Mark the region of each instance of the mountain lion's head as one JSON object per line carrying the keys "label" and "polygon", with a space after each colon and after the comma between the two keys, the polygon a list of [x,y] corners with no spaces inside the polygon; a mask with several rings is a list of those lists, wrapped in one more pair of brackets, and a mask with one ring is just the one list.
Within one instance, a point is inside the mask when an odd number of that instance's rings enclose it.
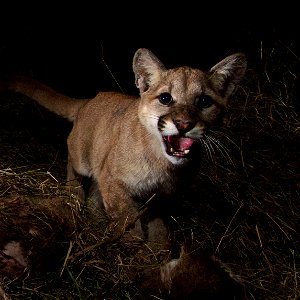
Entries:
{"label": "mountain lion's head", "polygon": [[193,150],[194,146],[200,143],[205,138],[209,130],[213,126],[218,124],[222,118],[228,99],[234,91],[237,85],[245,73],[247,64],[245,55],[241,53],[237,53],[227,57],[206,72],[201,70],[188,67],[182,67],[171,69],[166,69],[162,63],[153,53],[146,49],[142,48],[135,53],[133,60],[133,70],[135,74],[135,82],[140,92],[141,100],[139,108],[139,118],[148,131],[158,137],[162,146],[162,150],[167,159],[175,164],[181,164],[187,161]]}

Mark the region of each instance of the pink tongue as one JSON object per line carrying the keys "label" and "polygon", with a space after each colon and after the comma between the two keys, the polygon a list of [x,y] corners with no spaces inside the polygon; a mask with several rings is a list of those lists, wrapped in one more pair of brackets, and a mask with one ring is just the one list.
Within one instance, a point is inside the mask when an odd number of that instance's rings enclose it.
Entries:
{"label": "pink tongue", "polygon": [[194,141],[194,140],[190,138],[178,137],[170,136],[169,139],[170,143],[174,146],[172,147],[176,147],[176,149],[183,151],[189,149],[192,145]]}

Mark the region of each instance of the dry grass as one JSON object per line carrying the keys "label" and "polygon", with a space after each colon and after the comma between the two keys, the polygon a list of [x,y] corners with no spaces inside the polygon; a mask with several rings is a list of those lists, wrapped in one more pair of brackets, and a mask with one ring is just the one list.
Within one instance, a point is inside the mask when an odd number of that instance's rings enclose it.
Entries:
{"label": "dry grass", "polygon": [[[233,273],[241,278],[249,290],[249,299],[295,300],[300,298],[300,205],[299,192],[300,186],[299,169],[300,124],[298,115],[293,105],[296,100],[293,93],[299,70],[299,58],[288,47],[277,45],[273,50],[262,49],[262,72],[249,70],[246,79],[233,99],[223,132],[219,133],[222,144],[228,153],[216,150],[213,160],[207,160],[203,165],[203,170],[195,182],[196,190],[201,192],[196,201],[190,201],[189,195],[184,197],[182,213],[173,216],[179,241],[186,236],[191,237],[194,249],[203,249],[214,254],[231,268]],[[20,278],[14,280],[4,279],[2,283],[3,290],[14,299],[93,299],[97,296],[118,299],[142,299],[133,279],[137,271],[157,264],[155,256],[141,243],[128,244],[119,236],[115,237],[112,225],[104,221],[96,224],[86,216],[85,209],[64,193],[66,154],[64,143],[68,129],[61,133],[56,125],[67,128],[67,125],[25,99],[5,94],[0,101],[7,119],[3,121],[0,166],[0,222],[1,232],[8,231],[22,239],[29,245],[33,243],[41,245],[36,251],[35,256],[41,258],[43,251],[50,253],[46,260],[31,262],[35,268],[27,270]],[[11,114],[18,114],[22,120],[16,126]],[[32,114],[37,120],[38,127],[30,125]],[[36,227],[37,235],[28,234],[32,226]],[[54,267],[43,271],[50,259]],[[52,135],[48,140],[39,135]],[[16,210],[14,200],[21,210]],[[22,114],[30,115],[27,120]]]}

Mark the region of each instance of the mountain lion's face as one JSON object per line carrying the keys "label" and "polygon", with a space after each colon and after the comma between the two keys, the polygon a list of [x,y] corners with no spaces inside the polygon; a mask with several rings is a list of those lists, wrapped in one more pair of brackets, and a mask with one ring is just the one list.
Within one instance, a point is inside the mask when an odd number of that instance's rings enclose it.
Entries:
{"label": "mountain lion's face", "polygon": [[198,69],[194,69],[187,67],[182,67],[174,69],[165,69],[161,62],[154,58],[148,53],[142,53],[140,58],[136,53],[134,69],[136,76],[136,83],[140,90],[141,100],[139,112],[139,116],[141,121],[148,129],[153,134],[160,140],[163,153],[168,160],[175,164],[181,164],[186,162],[196,148],[195,146],[204,141],[210,129],[219,123],[222,119],[228,98],[232,93],[238,80],[244,73],[246,67],[245,62],[245,57],[241,54],[232,55],[215,66],[208,72],[204,72]]}
{"label": "mountain lion's face", "polygon": [[162,150],[167,158],[174,163],[183,163],[191,154],[195,145],[199,143],[210,127],[218,122],[225,107],[223,101],[210,86],[204,73],[199,70],[187,68],[179,68],[175,70],[167,71],[163,74],[159,83],[152,87],[142,94],[142,100],[140,106],[140,117],[144,125],[159,138],[162,146]]}

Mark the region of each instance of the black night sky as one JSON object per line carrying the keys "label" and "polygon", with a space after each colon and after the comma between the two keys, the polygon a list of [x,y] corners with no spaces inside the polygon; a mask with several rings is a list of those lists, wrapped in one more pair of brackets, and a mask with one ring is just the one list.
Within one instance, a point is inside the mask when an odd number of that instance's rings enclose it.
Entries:
{"label": "black night sky", "polygon": [[148,48],[162,60],[166,67],[185,65],[202,68],[209,68],[227,55],[240,50],[248,55],[250,67],[258,67],[261,47],[271,47],[279,41],[289,45],[297,43],[299,28],[295,10],[286,3],[286,7],[263,7],[252,2],[248,6],[246,2],[233,5],[212,3],[204,8],[204,2],[187,3],[173,7],[177,4],[166,2],[163,7],[147,2],[134,5],[113,3],[109,5],[80,3],[66,5],[43,2],[29,6],[29,2],[25,1],[4,6],[0,11],[0,76],[6,73],[25,73],[50,84],[62,92],[75,97],[90,97],[100,90],[118,90],[119,88],[110,74],[111,71],[125,92],[137,93],[135,86],[131,64],[134,53],[140,47]]}

